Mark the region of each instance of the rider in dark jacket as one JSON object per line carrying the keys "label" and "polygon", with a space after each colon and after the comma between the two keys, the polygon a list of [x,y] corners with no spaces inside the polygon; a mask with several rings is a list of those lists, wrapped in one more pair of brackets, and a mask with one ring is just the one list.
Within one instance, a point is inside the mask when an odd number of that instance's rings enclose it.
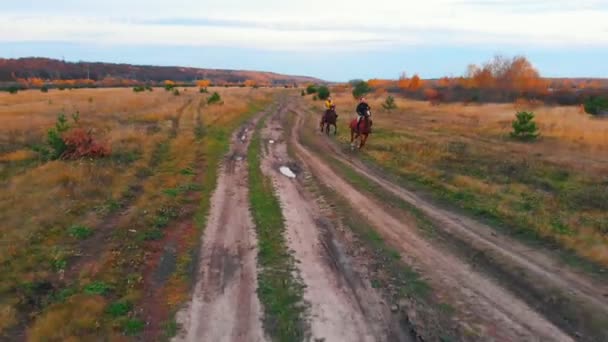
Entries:
{"label": "rider in dark jacket", "polygon": [[361,96],[358,106],[356,107],[356,111],[358,116],[357,123],[357,131],[359,131],[360,127],[360,123],[363,118],[371,115],[371,108],[367,103],[365,98]]}

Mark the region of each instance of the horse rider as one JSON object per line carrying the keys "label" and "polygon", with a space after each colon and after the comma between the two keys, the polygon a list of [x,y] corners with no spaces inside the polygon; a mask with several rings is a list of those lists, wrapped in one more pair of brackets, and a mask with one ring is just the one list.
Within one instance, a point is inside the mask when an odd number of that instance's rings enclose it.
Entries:
{"label": "horse rider", "polygon": [[321,120],[321,123],[322,125],[328,113],[332,110],[336,111],[335,110],[335,105],[331,97],[332,96],[328,97],[324,104],[326,109],[326,110]]}
{"label": "horse rider", "polygon": [[357,121],[357,132],[360,132],[360,123],[363,118],[371,116],[371,108],[367,103],[365,98],[361,96],[359,103],[356,108],[356,112],[358,116]]}

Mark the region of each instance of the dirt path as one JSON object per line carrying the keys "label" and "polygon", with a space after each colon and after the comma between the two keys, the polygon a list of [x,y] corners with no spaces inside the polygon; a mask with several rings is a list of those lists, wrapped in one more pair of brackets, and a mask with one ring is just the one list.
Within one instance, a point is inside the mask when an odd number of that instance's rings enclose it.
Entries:
{"label": "dirt path", "polygon": [[[304,188],[301,179],[304,172],[288,157],[283,118],[289,111],[284,105],[280,106],[262,131],[262,138],[268,148],[262,163],[263,172],[271,177],[281,203],[286,223],[286,233],[289,246],[298,262],[297,265],[305,287],[304,299],[310,304],[311,341],[379,341],[394,340],[407,341],[408,337],[403,331],[395,332],[395,325],[391,325],[390,309],[384,305],[380,296],[356,274],[340,243],[332,232],[336,229],[329,220],[323,217],[323,212],[314,199]],[[288,178],[279,172],[280,166],[288,166],[299,175],[295,179]]]}
{"label": "dirt path", "polygon": [[321,179],[335,191],[341,194],[356,208],[360,211],[385,239],[390,244],[401,252],[402,257],[410,264],[418,266],[443,298],[463,313],[462,323],[486,339],[491,339],[513,341],[532,340],[572,341],[572,339],[521,300],[465,263],[449,253],[438,249],[420,236],[415,222],[396,216],[382,204],[364,195],[340,177],[318,157],[301,144],[296,137],[303,124],[303,116],[300,114],[291,136],[292,142],[298,154],[316,175],[322,175]]}
{"label": "dirt path", "polygon": [[256,294],[257,283],[256,266],[257,247],[255,230],[249,210],[246,156],[250,135],[254,128],[254,120],[246,125],[232,137],[230,152],[220,172],[217,187],[213,195],[210,215],[203,236],[199,263],[200,267],[192,300],[187,307],[178,313],[177,320],[183,329],[173,341],[235,341],[252,342],[265,340],[261,322],[261,307]]}

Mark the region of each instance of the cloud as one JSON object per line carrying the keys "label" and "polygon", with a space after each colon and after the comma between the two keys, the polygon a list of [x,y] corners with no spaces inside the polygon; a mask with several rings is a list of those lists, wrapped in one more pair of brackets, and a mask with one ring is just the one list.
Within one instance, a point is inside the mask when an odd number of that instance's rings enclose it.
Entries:
{"label": "cloud", "polygon": [[377,0],[373,2],[309,0],[305,2],[290,2],[274,0],[174,1],[128,1],[107,0],[93,4],[72,0],[57,0],[50,3],[28,0],[18,4],[0,5],[3,16],[0,22],[0,42],[51,42],[55,41],[117,45],[209,46],[254,48],[264,50],[274,50],[318,52],[328,49],[351,50],[389,49],[396,46],[427,46],[460,45],[482,46],[489,43],[527,47],[546,46],[560,47],[585,46],[608,47],[608,8],[600,0],[580,0],[575,3],[563,0],[544,1],[536,0],[427,0],[423,1]]}

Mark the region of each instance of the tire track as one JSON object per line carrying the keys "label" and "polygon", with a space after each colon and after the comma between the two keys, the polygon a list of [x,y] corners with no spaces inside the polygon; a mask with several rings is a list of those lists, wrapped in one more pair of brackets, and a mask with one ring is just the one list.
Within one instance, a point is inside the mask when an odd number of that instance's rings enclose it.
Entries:
{"label": "tire track", "polygon": [[216,189],[212,197],[212,204],[208,223],[203,236],[199,263],[200,267],[191,303],[177,314],[177,320],[183,329],[172,341],[265,341],[261,323],[261,306],[256,294],[257,284],[256,258],[257,252],[257,241],[253,222],[249,212],[246,154],[249,143],[249,134],[255,126],[256,120],[252,120],[239,131],[233,135],[229,154],[220,172]]}

